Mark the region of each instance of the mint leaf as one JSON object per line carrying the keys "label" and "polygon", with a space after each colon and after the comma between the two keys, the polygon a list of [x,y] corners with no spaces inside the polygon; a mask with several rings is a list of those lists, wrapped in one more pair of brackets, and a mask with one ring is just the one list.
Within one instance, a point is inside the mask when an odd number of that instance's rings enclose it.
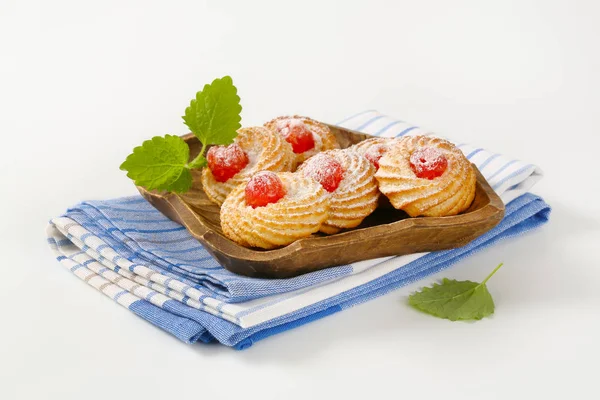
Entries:
{"label": "mint leaf", "polygon": [[242,109],[236,87],[233,84],[231,77],[227,76],[220,79],[216,79],[209,85],[205,85],[202,91],[198,92],[195,99],[191,100],[190,106],[186,108],[183,118],[184,122],[205,147],[209,144],[226,145],[231,144],[237,135],[237,131],[241,126],[240,122],[241,118],[240,114]]}
{"label": "mint leaf", "polygon": [[121,165],[119,169],[127,171],[127,176],[135,181],[136,185],[145,187],[149,190],[157,189],[178,192],[184,192],[190,189],[192,184],[192,179],[188,164],[189,154],[189,147],[179,136],[167,135],[163,137],[157,136],[143,142],[142,146],[135,147],[133,151]]}
{"label": "mint leaf", "polygon": [[192,178],[190,169],[202,168],[207,165],[205,151],[209,145],[224,145],[231,144],[237,135],[237,131],[241,126],[241,110],[240,99],[231,77],[227,76],[220,79],[216,79],[209,85],[205,85],[202,91],[198,92],[195,99],[191,100],[190,105],[185,111],[184,122],[202,143],[201,151],[195,159],[189,162],[189,147],[180,137],[169,135],[162,137],[155,137],[145,142],[134,150],[121,165],[120,169],[128,171],[127,176],[135,181],[136,185],[145,187],[149,190],[156,189],[177,192],[186,192],[192,187]]}
{"label": "mint leaf", "polygon": [[419,310],[440,318],[445,318],[453,321],[460,320],[479,320],[494,313],[495,306],[492,298],[487,288],[486,284],[489,279],[503,264],[499,264],[482,283],[478,283],[470,281],[461,281],[451,280],[444,278],[441,284],[435,284],[431,287],[425,287],[419,292],[414,293],[409,296],[409,304]]}
{"label": "mint leaf", "polygon": [[191,161],[188,165],[190,169],[195,169],[203,167],[207,165],[207,159],[201,154],[199,154],[195,159]]}

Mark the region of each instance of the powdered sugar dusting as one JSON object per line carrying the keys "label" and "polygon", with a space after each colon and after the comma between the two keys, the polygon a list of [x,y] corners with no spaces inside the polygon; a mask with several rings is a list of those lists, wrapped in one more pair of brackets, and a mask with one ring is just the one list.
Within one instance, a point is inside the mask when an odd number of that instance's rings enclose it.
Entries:
{"label": "powdered sugar dusting", "polygon": [[322,147],[322,138],[311,129],[302,119],[296,118],[286,118],[275,121],[275,130],[282,135],[292,146],[296,154],[305,154],[318,152]]}
{"label": "powdered sugar dusting", "polygon": [[369,147],[365,153],[364,152],[364,157],[372,163],[377,170],[379,167],[379,161],[383,154],[389,150],[389,146],[385,144],[376,144]]}
{"label": "powdered sugar dusting", "polygon": [[252,177],[247,184],[245,190],[246,202],[253,207],[262,206],[276,202],[285,196],[285,192],[282,181],[274,172],[268,171],[261,171],[252,176]]}
{"label": "powdered sugar dusting", "polygon": [[330,192],[334,191],[338,186],[344,175],[344,171],[340,163],[332,157],[323,153],[319,153],[309,159],[301,166],[301,170],[304,175],[312,178],[319,182],[324,188]]}
{"label": "powdered sugar dusting", "polygon": [[275,181],[281,180],[278,177],[274,172],[270,171],[260,171],[253,175],[251,179],[258,187],[263,188],[267,192],[272,188],[271,184]]}
{"label": "powdered sugar dusting", "polygon": [[211,147],[210,155],[214,160],[217,163],[221,166],[229,168],[235,165],[239,165],[241,160],[247,159],[246,155],[239,145],[235,144],[232,144],[228,146],[215,146]]}
{"label": "powdered sugar dusting", "polygon": [[287,119],[281,119],[276,122],[276,128],[278,132],[284,136],[284,137],[288,135],[293,128],[308,129],[302,120],[294,118]]}
{"label": "powdered sugar dusting", "polygon": [[218,182],[225,182],[242,170],[248,163],[248,157],[238,144],[232,144],[228,146],[215,146],[211,147],[207,154],[207,158],[208,166]]}
{"label": "powdered sugar dusting", "polygon": [[422,178],[430,179],[430,180],[440,176],[444,173],[447,168],[448,163],[447,159],[439,149],[432,147],[422,147],[413,152],[410,157],[410,164],[417,177]]}

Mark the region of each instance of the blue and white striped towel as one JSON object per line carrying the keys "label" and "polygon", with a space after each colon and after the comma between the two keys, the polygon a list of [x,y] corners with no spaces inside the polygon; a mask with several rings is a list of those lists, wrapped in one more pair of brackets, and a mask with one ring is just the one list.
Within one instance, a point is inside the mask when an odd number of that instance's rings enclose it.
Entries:
{"label": "blue and white striped towel", "polygon": [[[70,209],[62,216],[51,220],[47,230],[49,243],[61,264],[87,283],[135,313],[186,342],[217,341],[241,350],[259,340],[363,302],[443,269],[466,256],[503,238],[517,235],[545,223],[551,209],[541,198],[525,192],[543,175],[537,167],[461,143],[460,148],[478,167],[507,204],[505,218],[497,227],[464,247],[452,250],[370,260],[332,268],[289,279],[271,280],[249,278],[233,274],[219,266],[183,227],[169,220],[139,196],[103,201],[84,202]],[[428,133],[421,129],[372,111],[367,111],[345,119],[339,125],[380,136],[397,136]]]}

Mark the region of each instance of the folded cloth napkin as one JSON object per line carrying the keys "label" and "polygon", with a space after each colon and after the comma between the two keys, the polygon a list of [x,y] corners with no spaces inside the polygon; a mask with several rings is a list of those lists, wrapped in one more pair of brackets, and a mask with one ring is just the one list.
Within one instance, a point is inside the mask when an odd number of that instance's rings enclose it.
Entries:
{"label": "folded cloth napkin", "polygon": [[[540,169],[532,165],[465,144],[459,144],[460,148],[480,170],[507,205],[504,219],[495,228],[463,247],[445,251],[384,258],[335,267],[288,279],[266,280],[236,275],[222,268],[182,226],[169,220],[139,196],[102,201],[84,202],[68,210],[63,216],[52,219],[47,229],[48,241],[61,264],[87,283],[143,318],[186,342],[215,341],[240,349],[247,348],[257,341],[371,299],[443,269],[465,257],[504,238],[521,234],[546,222],[551,208],[539,197],[526,192],[542,175]],[[372,111],[365,111],[341,121],[338,125],[375,135],[388,137],[429,133],[419,128]]]}

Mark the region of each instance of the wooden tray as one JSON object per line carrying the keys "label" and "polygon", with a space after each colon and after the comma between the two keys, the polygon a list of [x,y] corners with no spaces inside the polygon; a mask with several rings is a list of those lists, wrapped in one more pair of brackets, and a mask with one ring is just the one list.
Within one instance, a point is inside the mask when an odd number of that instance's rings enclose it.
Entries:
{"label": "wooden tray", "polygon": [[[200,180],[200,171],[193,171],[194,185],[192,190],[182,195],[163,192],[148,191],[141,187],[137,187],[143,197],[169,218],[183,225],[208,251],[222,266],[233,272],[251,277],[272,278],[286,278],[329,267],[379,257],[442,250],[463,246],[497,225],[504,215],[504,204],[475,166],[477,176],[477,183],[475,199],[469,209],[460,215],[447,217],[428,217],[410,218],[404,212],[388,207],[380,207],[357,228],[329,236],[313,236],[299,240],[283,248],[268,251],[242,247],[224,236],[220,226],[219,207],[210,201],[203,192]],[[343,149],[372,136],[329,125]],[[200,150],[200,143],[193,134],[182,136],[190,147],[192,159]]]}

